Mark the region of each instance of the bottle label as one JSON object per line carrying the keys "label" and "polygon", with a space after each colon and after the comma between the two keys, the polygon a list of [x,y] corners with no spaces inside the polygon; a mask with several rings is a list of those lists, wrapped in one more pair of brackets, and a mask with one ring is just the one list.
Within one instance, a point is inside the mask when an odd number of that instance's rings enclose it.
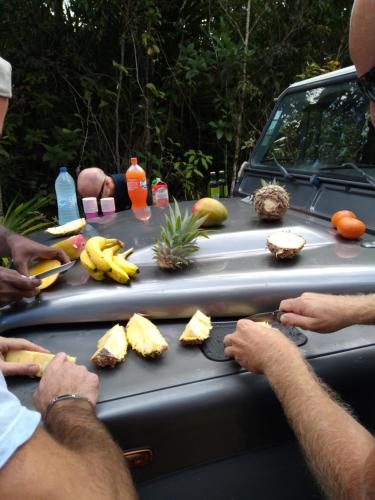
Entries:
{"label": "bottle label", "polygon": [[137,179],[128,179],[127,181],[127,185],[128,191],[133,191],[139,189],[147,189],[147,183],[146,179],[139,180]]}
{"label": "bottle label", "polygon": [[209,186],[209,188],[208,193],[209,197],[218,199],[219,197],[220,199],[220,190],[219,186]]}

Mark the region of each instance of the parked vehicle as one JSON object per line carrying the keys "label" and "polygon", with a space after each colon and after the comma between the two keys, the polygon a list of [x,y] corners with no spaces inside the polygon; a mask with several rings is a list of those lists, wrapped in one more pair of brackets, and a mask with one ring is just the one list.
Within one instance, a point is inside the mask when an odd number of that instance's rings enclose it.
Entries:
{"label": "parked vehicle", "polygon": [[[152,217],[145,223],[136,219],[130,210],[89,223],[88,232],[122,239],[135,248],[132,259],[140,268],[140,274],[129,287],[90,280],[85,270],[77,265],[37,299],[1,312],[0,330],[7,335],[24,336],[56,352],[64,350],[100,374],[101,390],[97,411],[125,452],[148,462],[133,470],[141,499],[252,500],[293,500],[322,498],[306,466],[279,404],[264,377],[246,372],[224,356],[221,341],[224,334],[233,331],[238,318],[276,309],[281,299],[309,291],[336,293],[366,293],[375,291],[375,249],[362,246],[375,240],[374,180],[375,172],[375,132],[368,119],[368,103],[357,87],[353,67],[291,85],[280,97],[251,157],[243,171],[235,197],[223,200],[229,212],[228,220],[201,244],[191,267],[173,274],[160,270],[152,258],[152,244],[164,219],[164,208],[152,207]],[[315,371],[351,405],[361,421],[370,429],[375,427],[375,403],[372,388],[375,371],[374,326],[353,327],[326,336],[304,331],[309,341],[301,348]],[[134,312],[144,313],[156,323],[169,342],[169,351],[157,360],[142,359],[131,352],[122,365],[110,370],[96,369],[89,361],[97,340],[109,327],[118,322],[124,324]],[[271,182],[274,178],[291,193],[291,207],[281,221],[260,221],[248,199],[263,179]],[[297,259],[278,261],[265,249],[266,236],[277,228],[291,230],[305,238],[307,244]],[[214,326],[210,342],[203,346],[183,347],[177,342],[185,324],[198,308],[211,316]],[[329,221],[332,213],[343,208],[354,210],[367,226],[367,231],[357,242],[339,238]],[[31,406],[31,395],[37,384],[32,379],[9,378],[9,386],[26,405]],[[181,203],[183,209],[192,207],[192,202]]]}

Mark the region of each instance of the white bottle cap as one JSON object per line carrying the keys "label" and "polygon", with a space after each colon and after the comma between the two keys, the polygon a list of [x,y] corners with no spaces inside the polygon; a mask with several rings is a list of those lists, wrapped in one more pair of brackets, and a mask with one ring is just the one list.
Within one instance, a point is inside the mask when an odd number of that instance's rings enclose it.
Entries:
{"label": "white bottle cap", "polygon": [[96,213],[98,212],[98,208],[97,199],[94,197],[86,197],[82,199],[84,211],[86,213]]}
{"label": "white bottle cap", "polygon": [[101,203],[101,207],[103,214],[106,213],[111,213],[115,212],[115,202],[113,197],[108,197],[106,198],[101,198],[100,203]]}

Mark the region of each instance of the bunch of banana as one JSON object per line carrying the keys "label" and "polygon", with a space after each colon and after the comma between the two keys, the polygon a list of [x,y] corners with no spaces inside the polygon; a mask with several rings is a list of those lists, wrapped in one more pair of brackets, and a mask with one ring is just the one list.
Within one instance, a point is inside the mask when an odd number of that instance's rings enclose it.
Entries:
{"label": "bunch of banana", "polygon": [[92,278],[98,281],[104,280],[106,276],[121,284],[127,284],[131,277],[135,276],[139,271],[139,267],[127,260],[128,255],[134,250],[130,249],[122,253],[118,253],[124,246],[123,241],[116,239],[110,239],[98,236],[89,239],[86,243],[85,249],[81,252],[80,261]]}

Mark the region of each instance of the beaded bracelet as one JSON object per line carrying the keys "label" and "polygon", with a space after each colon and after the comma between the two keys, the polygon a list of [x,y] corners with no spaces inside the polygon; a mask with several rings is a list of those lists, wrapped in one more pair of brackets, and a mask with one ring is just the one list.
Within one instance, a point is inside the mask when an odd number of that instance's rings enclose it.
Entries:
{"label": "beaded bracelet", "polygon": [[84,400],[90,403],[91,404],[90,400],[86,397],[79,395],[81,394],[75,393],[71,393],[73,394],[65,394],[57,396],[50,400],[45,410],[42,415],[42,420],[45,421],[47,417],[48,413],[51,409],[57,402],[69,399],[78,400]]}

